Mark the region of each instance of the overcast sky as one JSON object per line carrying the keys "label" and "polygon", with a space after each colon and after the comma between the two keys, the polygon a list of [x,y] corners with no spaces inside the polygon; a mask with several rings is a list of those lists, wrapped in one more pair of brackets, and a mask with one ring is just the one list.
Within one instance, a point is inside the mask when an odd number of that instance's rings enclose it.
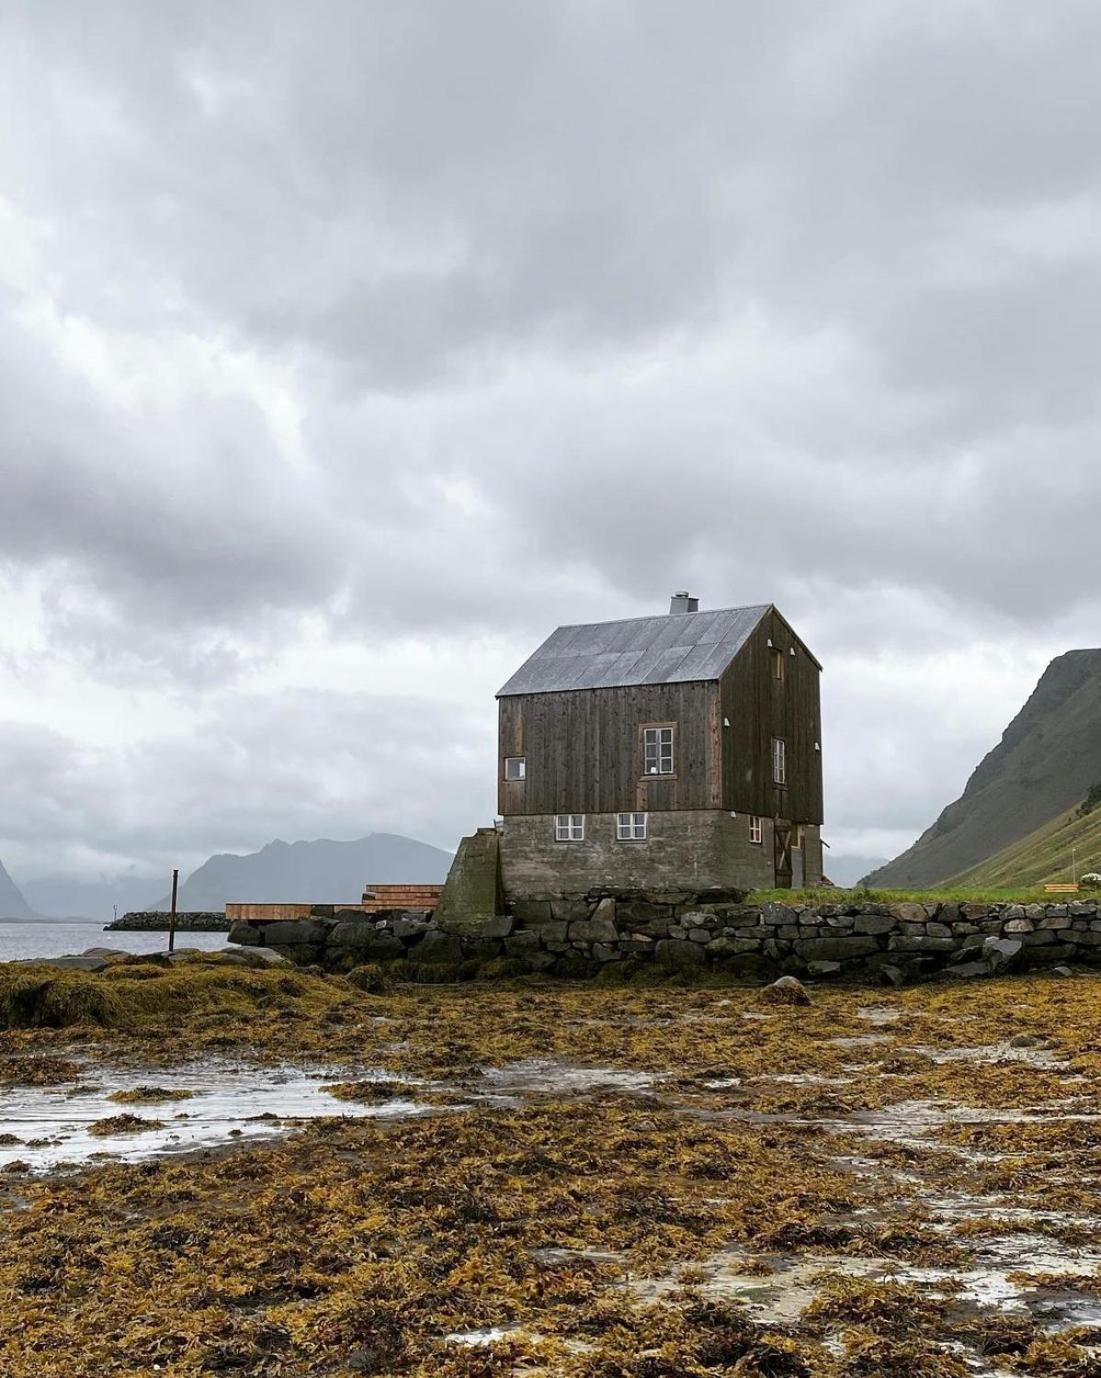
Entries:
{"label": "overcast sky", "polygon": [[0,856],[19,880],[53,872],[159,871],[271,840],[397,831],[448,847],[494,814],[496,689],[555,624],[665,611],[670,590],[688,586],[706,607],[774,601],[823,661],[828,838],[836,853],[889,856],[907,844],[960,788],[1056,652],[1101,641],[1101,137],[1101,8],[1092,0],[814,1],[622,0],[79,2],[0,0]]}

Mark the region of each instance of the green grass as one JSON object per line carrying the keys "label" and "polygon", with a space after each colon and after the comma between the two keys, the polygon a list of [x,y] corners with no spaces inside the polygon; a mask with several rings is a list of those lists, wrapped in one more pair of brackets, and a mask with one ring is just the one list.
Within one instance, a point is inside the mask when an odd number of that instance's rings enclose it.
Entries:
{"label": "green grass", "polygon": [[1059,897],[1044,892],[1042,884],[993,885],[953,883],[945,886],[924,890],[815,887],[801,890],[785,889],[755,890],[748,896],[747,903],[851,904],[856,901],[887,904],[905,902],[929,903],[933,902],[1018,903],[1051,902]]}
{"label": "green grass", "polygon": [[1087,872],[1101,870],[1101,808],[1082,816],[1074,809],[1060,815],[1024,838],[952,880],[951,885],[970,886],[1041,885],[1046,882],[1069,882]]}

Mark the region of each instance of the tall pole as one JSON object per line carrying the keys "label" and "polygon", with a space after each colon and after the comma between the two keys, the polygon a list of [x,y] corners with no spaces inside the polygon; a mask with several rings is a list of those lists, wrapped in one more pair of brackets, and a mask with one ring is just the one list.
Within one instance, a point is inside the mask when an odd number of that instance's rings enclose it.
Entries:
{"label": "tall pole", "polygon": [[172,878],[171,905],[168,950],[171,954],[174,950],[174,944],[176,925],[179,870],[174,868]]}

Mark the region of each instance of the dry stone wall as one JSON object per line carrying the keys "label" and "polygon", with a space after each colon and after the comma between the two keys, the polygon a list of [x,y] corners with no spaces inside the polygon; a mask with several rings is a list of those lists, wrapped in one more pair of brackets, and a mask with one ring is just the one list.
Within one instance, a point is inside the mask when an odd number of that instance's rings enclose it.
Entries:
{"label": "dry stone wall", "polygon": [[939,903],[747,904],[739,892],[592,892],[516,902],[510,914],[490,919],[475,933],[443,932],[428,911],[385,911],[373,914],[318,905],[309,919],[234,924],[229,941],[271,947],[298,962],[341,970],[366,962],[403,961],[417,966],[452,966],[459,977],[529,971],[564,977],[589,977],[614,964],[622,973],[649,962],[687,971],[710,967],[749,979],[771,979],[784,972],[812,979],[901,982],[938,974],[965,977],[1067,963],[1101,963],[1101,908],[1096,900],[1031,905]]}

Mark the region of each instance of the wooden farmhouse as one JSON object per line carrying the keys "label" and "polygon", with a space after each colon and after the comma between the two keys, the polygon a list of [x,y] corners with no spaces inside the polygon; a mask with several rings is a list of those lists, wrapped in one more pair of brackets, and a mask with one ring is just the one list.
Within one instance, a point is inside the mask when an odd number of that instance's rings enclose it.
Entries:
{"label": "wooden farmhouse", "polygon": [[699,611],[697,599],[677,593],[667,615],[557,628],[499,691],[499,797],[500,877],[505,900],[599,889],[703,890],[712,887],[787,887],[819,884],[822,877],[822,802],[820,664],[773,605]]}

